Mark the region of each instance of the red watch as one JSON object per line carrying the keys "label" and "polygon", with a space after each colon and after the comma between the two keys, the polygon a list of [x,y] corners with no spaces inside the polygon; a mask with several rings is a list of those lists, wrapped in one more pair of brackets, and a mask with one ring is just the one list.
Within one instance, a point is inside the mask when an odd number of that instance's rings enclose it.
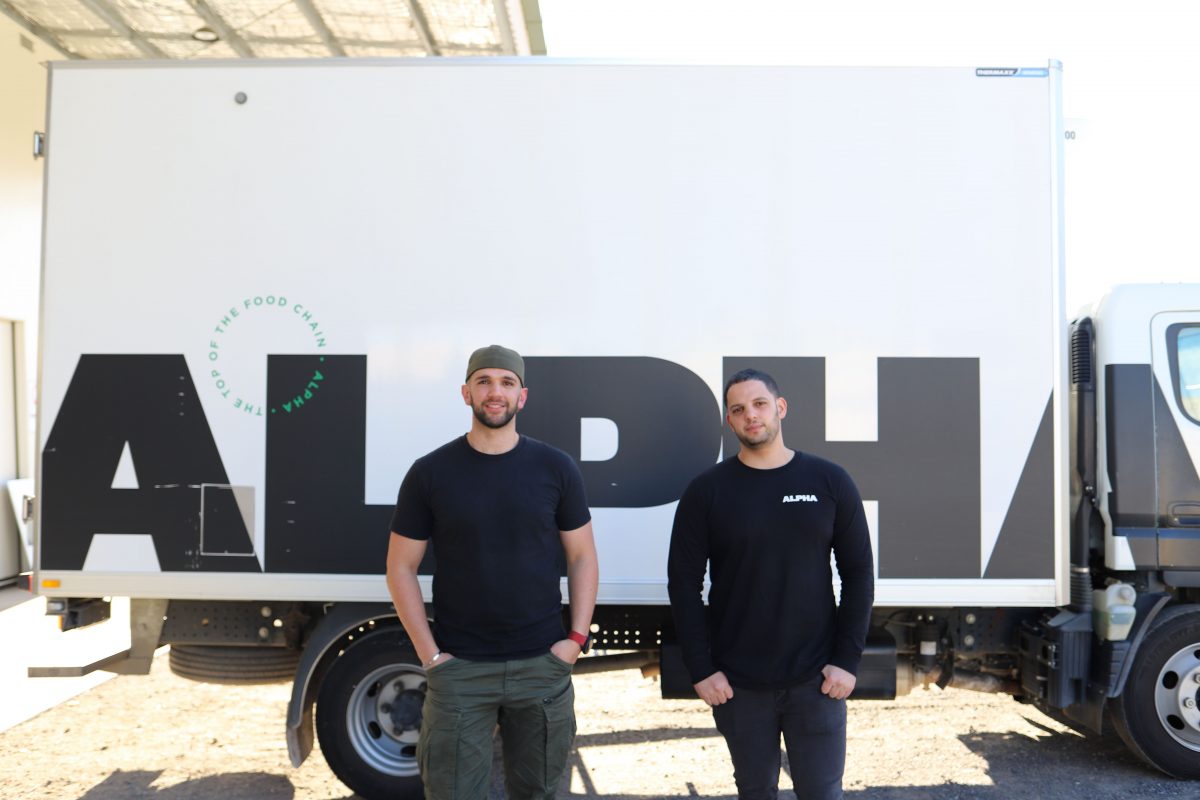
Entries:
{"label": "red watch", "polygon": [[581,649],[581,653],[587,653],[590,649],[591,638],[590,634],[584,634],[572,630],[568,633],[567,638],[579,645]]}

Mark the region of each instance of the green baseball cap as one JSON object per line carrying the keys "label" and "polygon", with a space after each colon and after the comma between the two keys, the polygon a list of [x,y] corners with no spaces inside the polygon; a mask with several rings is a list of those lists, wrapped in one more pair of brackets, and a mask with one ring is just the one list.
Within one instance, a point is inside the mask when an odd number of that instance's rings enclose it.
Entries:
{"label": "green baseball cap", "polygon": [[522,386],[524,386],[525,376],[524,378],[525,368],[522,356],[514,350],[493,344],[476,350],[470,355],[466,372],[466,379],[469,380],[471,375],[477,370],[487,368],[495,368],[508,370],[516,374]]}

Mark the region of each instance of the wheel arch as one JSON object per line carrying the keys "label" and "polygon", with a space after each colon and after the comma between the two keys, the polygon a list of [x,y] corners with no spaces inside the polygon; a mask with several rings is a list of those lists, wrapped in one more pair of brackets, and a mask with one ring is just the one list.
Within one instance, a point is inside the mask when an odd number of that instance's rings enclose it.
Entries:
{"label": "wheel arch", "polygon": [[1136,604],[1138,613],[1129,647],[1122,659],[1120,669],[1107,697],[1112,698],[1120,696],[1123,692],[1134,662],[1148,632],[1163,619],[1176,615],[1175,609],[1197,608],[1193,606],[1177,605],[1166,607],[1172,597],[1166,593],[1154,593],[1140,596]]}
{"label": "wheel arch", "polygon": [[345,603],[333,605],[317,624],[306,642],[294,679],[286,720],[286,739],[290,761],[294,767],[299,767],[311,753],[315,742],[313,707],[324,675],[337,655],[339,643],[361,626],[375,623],[376,629],[401,626],[394,607],[384,603]]}

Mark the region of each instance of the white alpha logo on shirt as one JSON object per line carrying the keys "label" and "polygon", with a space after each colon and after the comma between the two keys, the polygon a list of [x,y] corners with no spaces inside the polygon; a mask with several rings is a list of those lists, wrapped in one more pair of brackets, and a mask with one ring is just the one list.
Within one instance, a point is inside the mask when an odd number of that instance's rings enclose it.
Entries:
{"label": "white alpha logo on shirt", "polygon": [[782,501],[784,503],[789,503],[804,502],[813,503],[818,502],[817,496],[810,494],[793,494],[789,495],[784,495]]}

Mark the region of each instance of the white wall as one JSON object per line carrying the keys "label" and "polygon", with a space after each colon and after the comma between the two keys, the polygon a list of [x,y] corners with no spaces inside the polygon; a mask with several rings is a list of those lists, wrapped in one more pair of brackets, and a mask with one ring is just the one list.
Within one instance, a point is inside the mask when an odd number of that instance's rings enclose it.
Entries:
{"label": "white wall", "polygon": [[[19,27],[6,17],[0,15],[0,318],[23,323],[25,338],[24,391],[30,427],[34,411],[34,382],[36,378],[36,351],[43,163],[32,156],[33,133],[45,127],[46,61],[61,57],[56,51]],[[21,474],[32,474],[32,452],[22,452]],[[32,43],[32,50],[23,46],[22,39]],[[36,441],[31,434],[27,442]]]}

